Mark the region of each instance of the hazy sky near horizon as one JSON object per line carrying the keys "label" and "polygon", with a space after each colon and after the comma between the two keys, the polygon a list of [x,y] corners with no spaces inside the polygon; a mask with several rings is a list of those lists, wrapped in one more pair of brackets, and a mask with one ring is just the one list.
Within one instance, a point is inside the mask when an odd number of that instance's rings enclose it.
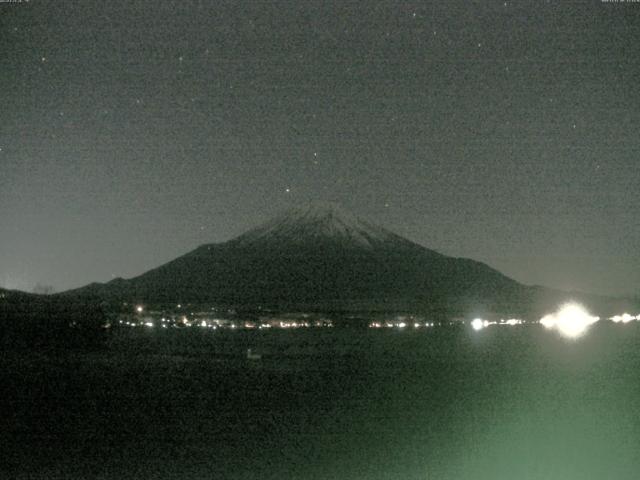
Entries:
{"label": "hazy sky near horizon", "polygon": [[640,293],[640,3],[608,3],[599,1],[342,1],[53,1],[0,2],[0,286],[30,290],[38,283],[61,290],[93,282],[137,275],[205,243],[227,240],[282,210],[299,203],[329,200],[439,252],[483,261],[521,282],[609,294]]}

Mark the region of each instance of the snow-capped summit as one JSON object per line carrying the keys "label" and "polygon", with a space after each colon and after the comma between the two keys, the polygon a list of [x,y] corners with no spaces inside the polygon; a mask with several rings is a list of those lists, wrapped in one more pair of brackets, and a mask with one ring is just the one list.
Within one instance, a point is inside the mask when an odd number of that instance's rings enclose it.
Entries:
{"label": "snow-capped summit", "polygon": [[246,246],[266,242],[277,242],[281,244],[308,244],[322,242],[330,242],[369,248],[392,242],[406,242],[404,239],[345,210],[335,203],[320,203],[301,206],[288,210],[265,223],[247,232],[236,239],[237,244]]}

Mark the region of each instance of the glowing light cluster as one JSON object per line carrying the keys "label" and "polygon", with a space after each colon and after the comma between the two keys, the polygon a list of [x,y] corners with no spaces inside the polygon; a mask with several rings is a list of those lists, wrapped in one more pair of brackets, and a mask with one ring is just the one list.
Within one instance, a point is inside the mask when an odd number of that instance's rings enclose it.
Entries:
{"label": "glowing light cluster", "polygon": [[392,322],[388,321],[384,322],[378,321],[373,321],[368,324],[369,328],[377,329],[384,328],[398,328],[402,329],[408,327],[413,326],[413,328],[417,329],[425,327],[434,327],[436,323],[432,322],[426,322],[422,323],[418,322],[414,322],[411,324],[405,321],[400,321]]}
{"label": "glowing light cluster", "polygon": [[481,318],[476,318],[470,322],[470,324],[474,330],[478,331],[488,327],[492,325],[507,326],[512,326],[524,324],[523,320],[514,318],[508,319],[502,319],[498,321],[493,321],[485,320]]}
{"label": "glowing light cluster", "polygon": [[484,320],[480,318],[475,318],[475,319],[471,321],[471,325],[474,330],[478,331],[490,325],[490,321]]}
{"label": "glowing light cluster", "polygon": [[598,321],[599,317],[592,316],[587,312],[585,308],[580,305],[574,303],[570,303],[563,306],[555,313],[547,315],[539,321],[546,329],[554,329],[564,336],[570,338],[577,338],[586,332],[590,325]]}
{"label": "glowing light cluster", "polygon": [[628,323],[632,321],[636,320],[640,321],[640,315],[634,316],[627,313],[625,313],[621,315],[615,315],[609,319],[615,323]]}
{"label": "glowing light cluster", "polygon": [[500,324],[508,325],[510,326],[519,325],[523,323],[523,321],[519,319],[509,319],[507,320],[501,320]]}

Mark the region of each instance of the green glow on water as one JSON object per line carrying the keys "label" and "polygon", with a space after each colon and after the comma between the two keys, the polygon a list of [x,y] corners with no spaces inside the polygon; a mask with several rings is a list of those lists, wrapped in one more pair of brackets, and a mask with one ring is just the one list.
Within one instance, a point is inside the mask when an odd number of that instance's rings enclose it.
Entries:
{"label": "green glow on water", "polygon": [[[640,326],[630,323],[623,328],[612,323],[592,325],[589,334],[571,342],[539,326],[483,329],[481,333],[468,328],[350,332],[329,329],[322,331],[239,332],[211,335],[195,330],[127,329],[112,340],[107,352],[62,358],[3,358],[0,381],[11,388],[6,423],[9,440],[2,447],[14,470],[0,472],[9,478],[51,478],[65,471],[64,478],[123,478],[328,479],[549,480],[598,479],[635,480],[640,469],[640,418],[637,414]],[[246,361],[246,348],[265,353],[258,365]]]}

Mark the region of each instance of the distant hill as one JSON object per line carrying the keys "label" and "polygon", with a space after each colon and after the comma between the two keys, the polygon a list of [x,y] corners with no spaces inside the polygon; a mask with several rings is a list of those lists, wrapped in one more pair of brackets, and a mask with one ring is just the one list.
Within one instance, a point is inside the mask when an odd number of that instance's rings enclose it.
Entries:
{"label": "distant hill", "polygon": [[8,302],[15,303],[32,302],[38,299],[42,298],[42,295],[34,294],[16,290],[12,290],[0,288],[0,302]]}
{"label": "distant hill", "polygon": [[255,308],[261,307],[288,310],[411,310],[446,315],[539,315],[569,299],[579,299],[596,312],[617,308],[625,301],[581,294],[572,295],[550,289],[522,285],[484,264],[470,259],[449,257],[419,245],[330,204],[297,207],[227,242],[204,245],[170,262],[132,279],[117,279],[104,284],[95,283],[61,295],[99,298],[110,303],[133,302],[164,304],[191,303],[214,303]]}
{"label": "distant hill", "polygon": [[108,320],[98,301],[87,296],[73,297],[31,294],[12,290],[0,289],[0,347],[4,349],[85,348],[96,348],[102,345],[105,338],[105,330]]}

